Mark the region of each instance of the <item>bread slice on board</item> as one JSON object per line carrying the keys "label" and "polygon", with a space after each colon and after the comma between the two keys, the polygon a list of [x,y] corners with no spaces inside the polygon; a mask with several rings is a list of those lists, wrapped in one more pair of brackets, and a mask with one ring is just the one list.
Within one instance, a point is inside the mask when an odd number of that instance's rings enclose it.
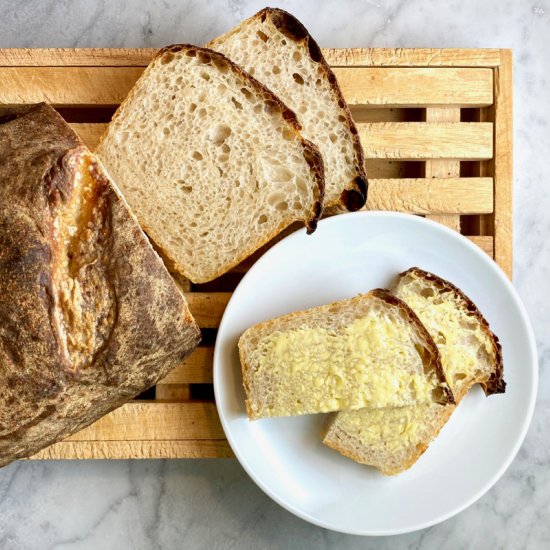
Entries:
{"label": "bread slice on board", "polygon": [[244,259],[294,221],[303,221],[311,232],[315,229],[322,207],[324,183],[322,159],[316,147],[302,137],[294,114],[271,92],[220,53],[188,45],[177,45],[162,49],[140,78],[115,115],[97,149],[98,154],[119,186],[144,229],[180,272],[195,283],[206,282],[219,276]]}
{"label": "bread slice on board", "polygon": [[[458,403],[471,387],[477,383],[481,384],[487,395],[504,392],[505,388],[500,343],[477,308],[465,294],[449,282],[417,268],[413,268],[400,275],[393,291],[413,309],[435,341],[441,354],[442,365],[448,382]],[[450,417],[457,405],[435,406],[428,403],[408,407],[373,410],[344,411],[334,416],[324,439],[324,443],[356,461],[374,466],[387,475],[398,474],[411,467],[423,453]]]}
{"label": "bread slice on board", "polygon": [[0,301],[0,467],[20,457],[26,457],[92,423],[100,417],[153,385],[186,357],[200,341],[200,332],[191,316],[183,297],[96,157],[90,153],[60,116],[45,103],[32,107],[3,111],[0,122]]}
{"label": "bread slice on board", "polygon": [[251,327],[240,337],[239,346],[248,415],[252,419],[276,416],[286,416],[371,407],[401,406],[417,402],[442,403],[452,402],[453,398],[446,384],[437,349],[431,338],[413,312],[401,301],[386,291],[378,289],[364,295],[303,311],[292,313]]}
{"label": "bread slice on board", "polygon": [[364,165],[364,157],[357,130],[334,74],[324,58],[319,47],[302,24],[290,14],[280,9],[265,8],[227,33],[211,41],[207,46],[225,54],[273,91],[296,113],[303,128],[303,135],[317,145],[325,161],[326,180],[325,207],[337,206],[348,210],[357,210],[364,205],[367,194],[367,183]]}

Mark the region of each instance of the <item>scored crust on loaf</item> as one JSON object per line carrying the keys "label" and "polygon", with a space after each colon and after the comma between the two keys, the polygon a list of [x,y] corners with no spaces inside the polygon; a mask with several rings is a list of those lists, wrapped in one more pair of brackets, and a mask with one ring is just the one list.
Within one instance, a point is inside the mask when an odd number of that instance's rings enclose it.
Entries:
{"label": "scored crust on loaf", "polygon": [[321,214],[324,189],[323,161],[316,147],[302,137],[295,115],[269,90],[220,53],[189,45],[175,45],[161,50],[140,78],[115,115],[97,149],[98,154],[119,186],[146,232],[183,275],[197,283],[212,280],[243,260],[293,222],[302,221],[312,233]]}
{"label": "scored crust on loaf", "polygon": [[292,15],[280,9],[265,8],[227,33],[211,41],[207,46],[225,54],[276,93],[297,115],[303,127],[303,135],[317,145],[325,161],[326,182],[325,207],[337,206],[352,211],[360,209],[365,203],[367,195],[367,181],[364,166],[364,155],[356,127],[335,76],[323,56],[319,47],[302,24]]}
{"label": "scored crust on loaf", "polygon": [[[497,338],[491,331],[487,322],[473,302],[458,288],[440,277],[416,268],[412,268],[399,275],[392,292],[410,305],[434,339],[441,353],[442,365],[457,404],[474,384],[479,383],[487,395],[505,392],[501,348]],[[340,413],[331,419],[324,441],[326,445],[359,462],[374,466],[387,475],[395,475],[411,467],[422,455],[450,417],[456,405],[441,407],[426,405],[371,411],[365,409]]]}
{"label": "scored crust on loaf", "polygon": [[200,333],[180,292],[96,157],[89,152],[59,114],[45,104],[5,111],[0,122],[0,264],[0,467],[20,457],[27,457],[79,430],[153,385],[186,358],[200,341]]}
{"label": "scored crust on loaf", "polygon": [[252,419],[274,416],[284,416],[393,405],[403,405],[421,401],[448,403],[454,400],[446,384],[437,349],[431,338],[410,308],[386,291],[378,289],[354,298],[294,313],[255,325],[247,330],[239,339],[239,348],[248,415]]}

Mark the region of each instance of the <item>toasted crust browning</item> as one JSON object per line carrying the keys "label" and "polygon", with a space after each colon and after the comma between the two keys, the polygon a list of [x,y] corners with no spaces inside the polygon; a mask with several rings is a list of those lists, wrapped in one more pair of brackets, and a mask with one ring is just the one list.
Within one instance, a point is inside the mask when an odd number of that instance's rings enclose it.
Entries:
{"label": "toasted crust browning", "polygon": [[0,124],[0,254],[0,384],[3,389],[0,401],[0,465],[28,456],[82,428],[154,384],[192,351],[200,339],[200,332],[191,316],[184,299],[123,201],[107,177],[97,158],[91,155],[61,117],[49,106],[41,104],[7,112]]}
{"label": "toasted crust browning", "polygon": [[[301,22],[283,9],[265,8],[227,33],[211,41],[207,46],[222,51],[232,57],[234,50],[228,47],[228,42],[237,37],[250,28],[256,25],[266,25],[270,23],[281,35],[298,45],[303,54],[308,56],[311,61],[317,68],[318,72],[330,85],[331,101],[338,105],[339,113],[347,130],[347,139],[351,139],[354,157],[352,163],[356,176],[346,181],[331,182],[341,189],[336,194],[333,189],[326,197],[325,207],[337,207],[352,211],[358,210],[364,206],[367,196],[368,184],[364,166],[364,155],[357,130],[348,106],[345,101],[335,75],[326,61],[318,45]],[[251,73],[256,61],[251,51],[248,59],[241,58],[248,53],[239,42],[238,46],[241,57],[237,60]],[[294,109],[291,93],[288,97],[282,98]],[[283,89],[271,83],[267,84],[277,93]],[[268,52],[270,47],[264,40],[263,46]],[[309,138],[318,143],[314,135],[310,133]],[[314,128],[304,128],[312,132]],[[327,168],[327,177],[331,171]],[[332,159],[325,158],[326,163]],[[280,79],[275,81],[280,85]]]}
{"label": "toasted crust browning", "polygon": [[404,301],[399,299],[386,289],[376,289],[371,292],[380,299],[391,305],[398,307],[408,319],[410,324],[415,327],[429,351],[430,360],[427,364],[431,370],[435,372],[440,381],[440,385],[436,397],[436,402],[443,404],[453,404],[455,401],[453,394],[447,383],[444,371],[441,362],[439,351],[432,337],[426,329],[416,314]]}

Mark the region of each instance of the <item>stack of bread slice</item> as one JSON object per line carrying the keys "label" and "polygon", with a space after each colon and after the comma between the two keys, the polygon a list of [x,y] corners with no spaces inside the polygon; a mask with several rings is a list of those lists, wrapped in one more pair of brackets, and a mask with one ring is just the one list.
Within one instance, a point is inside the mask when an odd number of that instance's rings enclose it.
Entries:
{"label": "stack of bread slice", "polygon": [[448,281],[417,268],[412,268],[398,276],[392,291],[378,290],[351,299],[288,315],[250,327],[241,337],[239,345],[248,414],[251,419],[333,411],[323,440],[326,445],[359,462],[374,466],[387,475],[397,474],[411,467],[441,430],[460,401],[472,386],[479,383],[487,395],[504,392],[502,356],[498,338],[492,333],[486,320],[468,297]]}
{"label": "stack of bread slice", "polygon": [[296,19],[282,10],[266,9],[205,48],[182,44],[162,49],[145,71],[118,110],[99,143],[97,153],[120,188],[141,225],[164,256],[179,273],[196,283],[207,282],[225,273],[294,222],[303,222],[310,233],[314,231],[324,205],[355,211],[365,204],[367,187],[362,150],[357,131],[334,76],[313,39]]}

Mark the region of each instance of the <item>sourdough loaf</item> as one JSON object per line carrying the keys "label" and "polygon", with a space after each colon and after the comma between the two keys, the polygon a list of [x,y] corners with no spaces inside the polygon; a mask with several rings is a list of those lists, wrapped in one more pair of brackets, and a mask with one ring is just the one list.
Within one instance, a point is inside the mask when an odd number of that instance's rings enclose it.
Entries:
{"label": "sourdough loaf", "polygon": [[30,107],[4,111],[0,120],[0,384],[0,465],[28,456],[86,426],[154,384],[187,356],[199,342],[200,334],[183,297],[96,157],[91,154],[60,116],[45,103]]}

